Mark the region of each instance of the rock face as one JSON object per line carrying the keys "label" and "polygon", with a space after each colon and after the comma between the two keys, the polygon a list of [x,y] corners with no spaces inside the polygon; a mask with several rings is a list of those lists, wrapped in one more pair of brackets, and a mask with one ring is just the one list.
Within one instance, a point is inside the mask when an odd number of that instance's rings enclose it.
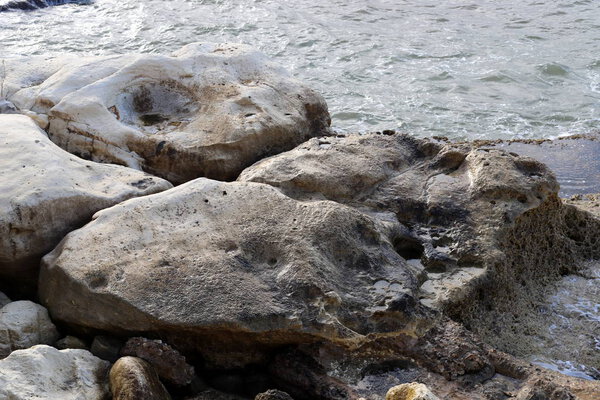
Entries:
{"label": "rock face", "polygon": [[[418,282],[415,270],[398,255],[390,242],[371,218],[351,208],[327,201],[304,203],[286,197],[270,186],[252,183],[223,183],[202,178],[159,194],[131,200],[96,214],[93,222],[69,235],[62,245],[44,258],[40,282],[40,297],[56,319],[72,324],[115,332],[158,332],[172,344],[198,346],[198,337],[205,337],[199,352],[212,349],[225,357],[226,350],[216,351],[235,344],[241,354],[260,344],[274,346],[326,338],[330,340],[351,342],[363,339],[365,334],[415,330],[426,319],[414,300]],[[388,231],[400,230],[399,226],[389,223]]]}
{"label": "rock face", "polygon": [[8,357],[0,361],[0,398],[15,400],[43,400],[50,399],[73,400],[85,399],[90,400],[106,400],[110,398],[107,381],[108,370],[109,364],[95,357],[85,350],[64,350],[60,351],[52,347],[40,345],[24,350],[17,350]]}
{"label": "rock face", "polygon": [[193,367],[187,363],[185,358],[179,352],[160,340],[151,340],[140,337],[135,337],[128,340],[124,347],[120,351],[125,356],[134,356],[143,359],[152,365],[160,378],[175,385],[184,386],[190,384],[195,375]]}
{"label": "rock face", "polygon": [[386,400],[439,400],[439,398],[432,393],[426,385],[414,382],[395,386],[389,390],[386,396]]}
{"label": "rock face", "polygon": [[6,305],[0,309],[0,359],[6,357],[14,350],[28,348],[35,345],[42,344],[48,344],[52,345],[60,336],[56,328],[50,319],[47,310],[43,307],[30,301],[16,301]]}
{"label": "rock face", "polygon": [[242,45],[191,44],[170,56],[148,55],[89,58],[81,60],[52,60],[50,67],[44,65],[42,77],[51,75],[41,82],[33,82],[18,64],[40,64],[40,59],[7,60],[7,98],[22,110],[28,110],[48,115],[50,119],[49,132],[52,140],[67,150],[93,160],[120,164],[142,169],[177,183],[203,176],[223,180],[233,180],[245,168],[263,157],[291,149],[308,138],[326,133],[330,122],[326,104],[322,97],[293,79],[281,68],[271,63],[265,56]]}
{"label": "rock face", "polygon": [[372,212],[393,212],[393,218],[411,228],[396,238],[395,245],[400,254],[420,265],[427,279],[421,286],[421,298],[424,304],[438,308],[468,295],[470,283],[477,284],[486,273],[486,263],[499,255],[497,233],[510,228],[516,218],[556,196],[558,186],[551,172],[542,164],[532,159],[520,157],[500,150],[483,149],[416,139],[406,135],[394,134],[371,134],[339,138],[313,139],[291,151],[262,161],[244,171],[239,180],[266,183],[278,187],[289,196],[299,199],[326,198]]}
{"label": "rock face", "polygon": [[117,166],[103,165],[82,160],[56,147],[29,117],[18,115],[0,115],[0,288],[15,292],[17,288],[35,286],[40,258],[55,247],[66,233],[87,223],[96,211],[113,205],[129,198],[158,192],[172,187],[168,182],[137,171]]}
{"label": "rock face", "polygon": [[141,359],[134,357],[121,357],[113,366],[110,371],[110,386],[113,397],[113,400],[171,400],[170,396],[160,381],[157,374],[149,363]]}

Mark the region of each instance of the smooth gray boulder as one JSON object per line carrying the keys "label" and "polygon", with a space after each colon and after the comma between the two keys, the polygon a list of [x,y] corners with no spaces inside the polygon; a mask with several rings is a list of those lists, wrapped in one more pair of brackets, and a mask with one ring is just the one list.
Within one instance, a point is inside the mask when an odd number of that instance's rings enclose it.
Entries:
{"label": "smooth gray boulder", "polygon": [[44,344],[53,345],[60,337],[59,333],[49,317],[48,312],[43,306],[32,302],[24,300],[10,303],[0,309],[0,359],[8,356],[13,350],[24,349],[40,344]]}
{"label": "smooth gray boulder", "polygon": [[61,149],[49,140],[46,134],[28,117],[21,115],[0,115],[0,287],[9,293],[34,287],[37,282],[37,274],[40,258],[55,247],[66,234],[88,222],[96,211],[109,207],[129,198],[155,193],[173,187],[167,181],[130,169],[119,166],[100,164],[83,160]]}
{"label": "smooth gray boulder", "polygon": [[[22,110],[29,110],[50,117],[48,131],[53,141],[68,151],[96,161],[115,163],[147,171],[177,183],[203,176],[223,180],[234,180],[241,170],[266,156],[288,150],[308,139],[328,132],[330,120],[325,101],[322,97],[293,78],[282,68],[248,46],[233,44],[189,44],[171,55],[129,55],[80,58],[74,61],[70,56],[53,58],[47,67],[40,58],[7,59],[7,88],[4,96]],[[31,74],[40,74],[43,80],[28,79]],[[19,64],[29,67],[24,72]]]}
{"label": "smooth gray boulder", "polygon": [[10,356],[0,361],[0,398],[14,400],[45,400],[50,399],[73,400],[108,400],[110,396],[108,384],[108,375],[109,363],[101,360],[84,350],[60,350],[44,345],[38,345],[25,350],[14,351]]}
{"label": "smooth gray boulder", "polygon": [[[378,223],[354,209],[330,201],[300,202],[287,197],[268,185],[249,183],[224,183],[201,178],[156,195],[130,200],[96,214],[93,222],[67,236],[64,243],[44,258],[40,279],[40,297],[55,319],[69,324],[115,332],[155,332],[179,348],[192,348],[226,363],[230,353],[251,355],[260,346],[267,347],[325,339],[345,343],[358,343],[370,334],[417,330],[424,318],[414,299],[419,281],[416,270],[398,255]],[[386,229],[391,231],[401,229],[391,223]]]}

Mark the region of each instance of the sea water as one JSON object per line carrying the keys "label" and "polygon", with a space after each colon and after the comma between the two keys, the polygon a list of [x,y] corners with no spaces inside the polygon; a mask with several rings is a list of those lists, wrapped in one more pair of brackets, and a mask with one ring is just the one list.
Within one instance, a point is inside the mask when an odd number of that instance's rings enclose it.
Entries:
{"label": "sea water", "polygon": [[441,135],[456,139],[493,138],[547,138],[571,134],[596,132],[600,127],[600,1],[469,0],[351,0],[335,1],[297,0],[293,2],[268,0],[96,0],[90,5],[67,5],[36,10],[0,13],[0,57],[68,52],[82,54],[105,54],[135,52],[169,53],[190,42],[242,42],[259,48],[324,95],[329,105],[334,128],[341,132],[394,129],[422,136]]}

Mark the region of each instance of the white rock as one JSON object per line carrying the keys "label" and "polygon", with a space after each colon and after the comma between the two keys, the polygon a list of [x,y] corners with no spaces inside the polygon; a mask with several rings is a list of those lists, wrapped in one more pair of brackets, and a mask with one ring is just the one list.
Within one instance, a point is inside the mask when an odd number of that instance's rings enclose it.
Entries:
{"label": "white rock", "polygon": [[0,289],[10,292],[22,287],[35,285],[40,258],[55,247],[66,234],[88,222],[95,212],[130,198],[158,192],[172,187],[168,182],[141,172],[119,166],[105,165],[82,160],[62,150],[49,140],[46,134],[28,117],[21,115],[2,115],[0,117]]}
{"label": "white rock", "polygon": [[70,400],[105,400],[110,397],[109,393],[107,373],[109,366],[108,362],[101,360],[85,350],[64,350],[60,351],[52,347],[41,345],[27,349],[15,351],[8,357],[0,361],[0,399],[21,400],[47,400],[51,399]]}
{"label": "white rock", "polygon": [[[310,138],[327,132],[330,121],[326,104],[322,97],[291,77],[280,67],[272,63],[263,55],[244,45],[190,44],[170,56],[154,55],[133,55],[83,58],[78,60],[58,58],[49,61],[50,66],[42,65],[40,59],[7,60],[6,97],[22,110],[29,110],[50,116],[49,132],[53,141],[69,151],[97,161],[116,163],[142,169],[176,182],[182,182],[202,176],[231,181],[246,167],[266,156],[288,150]],[[38,79],[26,78],[37,71],[36,64],[41,70]],[[19,61],[27,67],[19,70]]]}
{"label": "white rock", "polygon": [[53,344],[60,336],[56,328],[50,319],[46,308],[30,301],[15,301],[4,306],[0,311],[0,358],[7,357],[13,350],[23,349],[40,344]]}

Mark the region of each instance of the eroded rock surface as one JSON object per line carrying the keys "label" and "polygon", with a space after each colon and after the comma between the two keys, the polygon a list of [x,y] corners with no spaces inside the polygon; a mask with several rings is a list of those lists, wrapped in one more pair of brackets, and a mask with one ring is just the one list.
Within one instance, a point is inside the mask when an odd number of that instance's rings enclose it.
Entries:
{"label": "eroded rock surface", "polygon": [[[274,346],[326,338],[334,341],[359,342],[367,334],[416,330],[427,318],[415,300],[418,278],[414,269],[400,257],[372,219],[354,209],[328,201],[305,203],[291,199],[270,186],[252,183],[222,183],[201,178],[153,196],[131,200],[96,214],[93,222],[68,236],[61,246],[44,258],[40,284],[40,296],[55,318],[63,322],[115,332],[162,332],[170,343],[195,347],[202,352],[214,349],[218,357],[227,358],[227,351],[217,352],[218,347],[237,346],[240,354],[253,350],[259,344]],[[378,290],[375,282],[386,281],[391,287],[386,291]],[[203,337],[202,347],[194,338]]]}
{"label": "eroded rock surface", "polygon": [[42,306],[29,301],[16,301],[6,305],[0,309],[0,359],[9,355],[12,351],[20,349],[25,349],[38,344],[46,344],[53,345],[60,336],[55,326],[49,318],[48,311]]}
{"label": "eroded rock surface", "polygon": [[108,400],[110,396],[108,385],[108,373],[109,363],[101,360],[84,350],[64,350],[60,351],[52,347],[40,345],[28,349],[15,351],[8,357],[0,361],[0,398],[15,400],[45,400],[50,399],[73,400]]}
{"label": "eroded rock surface", "polygon": [[[390,212],[407,228],[393,239],[397,252],[422,269],[424,275],[419,294],[420,301],[461,321],[491,344],[517,355],[526,356],[531,349],[526,339],[536,341],[537,319],[525,320],[514,309],[543,309],[545,286],[566,273],[577,271],[583,260],[600,257],[597,239],[600,229],[600,221],[592,215],[565,204],[557,197],[558,186],[553,175],[546,166],[532,159],[499,149],[418,139],[388,132],[384,134],[313,139],[291,151],[262,161],[244,171],[238,180],[266,183],[277,187],[289,196],[307,201],[325,198],[349,205],[379,217],[389,218],[384,212]],[[409,354],[429,370],[453,380],[466,375],[480,382],[490,378],[494,371],[494,365],[485,352],[462,342],[442,340],[447,336],[439,324],[415,343],[409,340],[399,341],[398,354]],[[544,392],[550,398],[562,398],[555,387]],[[427,341],[428,334],[436,336],[437,340]],[[386,290],[387,282],[379,286]]]}
{"label": "eroded rock surface", "polygon": [[0,288],[16,293],[19,288],[29,288],[36,284],[40,258],[55,247],[66,234],[88,222],[96,211],[113,205],[129,198],[158,192],[172,187],[168,182],[141,172],[118,166],[104,165],[82,160],[62,150],[49,140],[47,136],[30,118],[20,115],[0,115]]}
{"label": "eroded rock surface", "polygon": [[238,180],[266,183],[278,187],[289,196],[306,200],[324,198],[347,204],[369,212],[391,212],[407,228],[393,239],[399,253],[421,267],[427,279],[421,286],[421,300],[427,305],[439,308],[469,295],[469,289],[487,276],[489,261],[502,255],[497,238],[499,233],[510,229],[519,216],[555,198],[558,186],[552,173],[542,164],[532,159],[518,156],[499,150],[440,143],[399,134],[370,134],[337,138],[313,139],[291,151],[262,161],[245,170]]}
{"label": "eroded rock surface", "polygon": [[[55,142],[67,150],[93,160],[121,164],[144,170],[178,183],[202,176],[224,180],[234,180],[241,170],[263,157],[291,149],[308,138],[327,133],[330,122],[326,104],[321,96],[292,78],[280,67],[273,64],[263,55],[243,45],[191,44],[169,56],[151,55],[131,55],[85,58],[77,60],[57,58],[41,69],[46,73],[23,71],[20,65],[40,64],[40,59],[6,59],[6,97],[21,109],[49,115],[49,134]],[[39,82],[27,77],[38,73],[43,80]]]}

